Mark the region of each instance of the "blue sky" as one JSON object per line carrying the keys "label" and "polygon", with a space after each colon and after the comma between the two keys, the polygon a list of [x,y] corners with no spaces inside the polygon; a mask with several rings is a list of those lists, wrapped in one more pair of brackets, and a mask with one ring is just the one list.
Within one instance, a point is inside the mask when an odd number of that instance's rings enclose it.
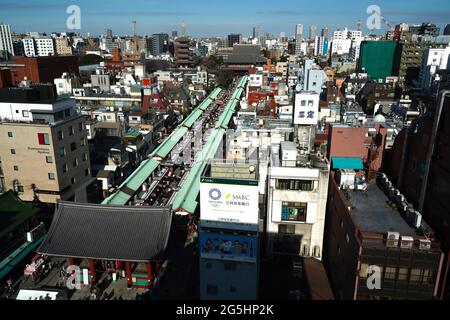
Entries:
{"label": "blue sky", "polygon": [[442,28],[450,21],[450,0],[444,0],[274,0],[268,1],[256,0],[107,0],[27,0],[20,1],[0,0],[0,20],[9,23],[15,32],[37,31],[42,32],[66,31],[67,7],[74,4],[81,8],[81,34],[89,33],[96,35],[103,33],[106,28],[111,28],[114,34],[131,34],[131,20],[137,20],[137,34],[149,34],[159,32],[169,33],[173,30],[180,32],[181,20],[185,19],[188,34],[194,36],[216,35],[223,36],[229,33],[241,33],[245,36],[249,36],[253,26],[259,26],[260,34],[267,32],[274,35],[284,32],[289,36],[293,35],[296,23],[302,23],[306,34],[311,23],[317,25],[319,31],[322,26],[326,25],[332,30],[345,27],[355,28],[357,20],[362,20],[363,33],[369,33],[365,23],[368,16],[365,9],[373,3],[381,8],[381,14],[392,24],[403,22],[412,23],[433,22]]}

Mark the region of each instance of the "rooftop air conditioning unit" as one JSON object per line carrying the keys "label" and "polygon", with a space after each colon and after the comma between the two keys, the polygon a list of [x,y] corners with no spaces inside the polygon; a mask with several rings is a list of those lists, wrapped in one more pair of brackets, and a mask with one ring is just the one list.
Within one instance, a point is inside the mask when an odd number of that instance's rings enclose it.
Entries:
{"label": "rooftop air conditioning unit", "polygon": [[422,221],[422,215],[417,211],[415,211],[414,224],[414,225],[416,228],[420,228]]}
{"label": "rooftop air conditioning unit", "polygon": [[426,239],[423,239],[419,240],[419,249],[423,250],[427,250],[431,249],[431,240]]}
{"label": "rooftop air conditioning unit", "polygon": [[406,201],[402,201],[400,205],[400,208],[402,212],[407,212],[408,208],[408,203]]}
{"label": "rooftop air conditioning unit", "polygon": [[386,242],[387,247],[397,247],[398,245],[398,241],[400,237],[400,236],[399,232],[388,232],[387,237],[387,244]]}
{"label": "rooftop air conditioning unit", "polygon": [[401,236],[401,242],[400,247],[403,249],[411,249],[413,245],[414,239],[412,237],[408,236]]}

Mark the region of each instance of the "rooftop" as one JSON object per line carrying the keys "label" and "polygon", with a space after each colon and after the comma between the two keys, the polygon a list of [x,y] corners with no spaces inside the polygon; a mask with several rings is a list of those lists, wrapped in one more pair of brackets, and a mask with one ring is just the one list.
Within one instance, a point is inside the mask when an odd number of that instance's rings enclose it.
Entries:
{"label": "rooftop", "polygon": [[352,207],[350,211],[351,215],[362,231],[367,231],[383,233],[392,232],[398,232],[402,235],[409,236],[416,236],[418,233],[414,227],[409,225],[396,208],[391,207],[388,203],[389,199],[374,181],[368,183],[368,188],[364,191],[348,191],[349,198],[348,199]]}
{"label": "rooftop", "polygon": [[60,201],[57,206],[49,231],[43,243],[37,251],[50,256],[72,257],[79,258],[94,258],[108,260],[118,260],[142,262],[160,258],[166,248],[170,230],[172,218],[169,207],[127,206],[114,206],[91,204],[85,204]]}

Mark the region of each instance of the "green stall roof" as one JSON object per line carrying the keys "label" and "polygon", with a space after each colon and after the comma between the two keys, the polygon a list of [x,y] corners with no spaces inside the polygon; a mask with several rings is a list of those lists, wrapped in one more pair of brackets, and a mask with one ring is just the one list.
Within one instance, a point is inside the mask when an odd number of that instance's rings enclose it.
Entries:
{"label": "green stall roof", "polygon": [[120,205],[124,205],[128,202],[131,197],[131,195],[120,190],[121,188],[126,187],[132,190],[132,191],[136,191],[149,177],[158,166],[159,166],[160,162],[154,159],[148,159],[143,161],[139,167],[121,184],[118,191],[107,198],[101,204]]}
{"label": "green stall roof", "polygon": [[25,242],[14,251],[10,255],[0,262],[0,280],[4,278],[9,273],[22,261],[30,254],[34,252],[39,245],[41,244],[45,237],[45,234],[37,240],[33,242]]}
{"label": "green stall roof", "polygon": [[363,168],[363,162],[361,158],[351,157],[332,157],[332,168],[335,169],[349,169],[362,170]]}
{"label": "green stall roof", "polygon": [[182,209],[190,213],[194,213],[198,204],[197,199],[200,189],[200,175],[210,158],[211,160],[215,155],[224,135],[225,131],[224,129],[216,129],[209,137],[202,150],[200,156],[196,161],[183,184],[183,185],[173,201],[172,208],[174,210]]}
{"label": "green stall roof", "polygon": [[196,110],[192,112],[186,120],[187,121],[183,122],[183,126],[190,128],[197,120],[203,114],[203,110],[200,109],[196,109]]}
{"label": "green stall roof", "polygon": [[179,141],[186,133],[189,129],[185,127],[178,127],[154,150],[151,154],[152,157],[156,155],[157,155],[163,158],[167,156]]}
{"label": "green stall roof", "polygon": [[0,196],[0,239],[7,236],[14,231],[21,225],[31,218],[31,217],[39,212],[39,210],[31,205],[22,201],[18,196],[16,196],[12,190],[8,190],[8,191],[1,195]]}

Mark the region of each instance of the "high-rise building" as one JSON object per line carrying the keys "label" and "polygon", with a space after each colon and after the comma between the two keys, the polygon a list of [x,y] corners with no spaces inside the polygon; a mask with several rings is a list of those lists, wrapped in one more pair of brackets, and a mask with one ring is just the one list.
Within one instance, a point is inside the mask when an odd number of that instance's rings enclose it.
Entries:
{"label": "high-rise building", "polygon": [[310,40],[314,40],[316,36],[317,28],[315,25],[311,25],[309,29],[309,38]]}
{"label": "high-rise building", "polygon": [[325,26],[322,28],[321,35],[321,36],[325,38],[326,39],[328,39],[329,33],[328,28],[329,27]]}
{"label": "high-rise building", "polygon": [[106,37],[111,39],[113,38],[113,34],[111,29],[106,29],[105,36],[106,34]]}
{"label": "high-rise building", "polygon": [[229,35],[228,36],[228,47],[232,47],[236,44],[240,44],[241,42],[241,35],[239,34],[231,34]]}
{"label": "high-rise building", "polygon": [[200,178],[200,225],[199,236],[200,258],[200,296],[202,300],[224,299],[228,300],[245,299],[256,300],[258,295],[259,243],[259,176],[257,163],[229,163],[216,161],[207,165]]}
{"label": "high-rise building", "polygon": [[12,39],[11,34],[10,26],[7,24],[0,22],[0,51],[7,51],[9,54],[14,55],[14,51]]}
{"label": "high-rise building", "polygon": [[30,37],[27,37],[22,39],[24,50],[24,52],[25,56],[29,57],[33,57],[37,56],[36,51],[34,38]]}
{"label": "high-rise building", "polygon": [[443,34],[444,35],[450,35],[450,24],[447,24],[444,29]]}
{"label": "high-rise building", "polygon": [[27,37],[22,40],[24,45],[24,52],[27,57],[44,56],[51,56],[55,55],[55,51],[54,40],[49,36],[39,36],[35,37]]}
{"label": "high-rise building", "polygon": [[178,37],[178,33],[175,29],[173,32],[172,30],[172,39],[174,39]]}
{"label": "high-rise building", "polygon": [[295,39],[298,40],[302,40],[303,36],[303,25],[301,24],[297,24],[295,28]]}
{"label": "high-rise building", "polygon": [[55,42],[56,52],[58,55],[72,55],[73,52],[72,47],[70,43],[69,38],[64,37],[62,38],[55,38]]}
{"label": "high-rise building", "polygon": [[252,38],[254,39],[258,39],[259,37],[259,27],[255,26],[254,25],[252,32]]}
{"label": "high-rise building", "polygon": [[391,41],[362,41],[360,48],[360,57],[358,65],[358,72],[367,73],[369,78],[373,80],[385,79],[386,77],[394,75],[394,59],[397,46],[397,42]]}
{"label": "high-rise building", "polygon": [[159,33],[157,34],[153,34],[151,44],[153,45],[150,47],[150,51],[153,56],[157,56],[167,51],[168,47],[169,38],[168,34],[163,33]]}

